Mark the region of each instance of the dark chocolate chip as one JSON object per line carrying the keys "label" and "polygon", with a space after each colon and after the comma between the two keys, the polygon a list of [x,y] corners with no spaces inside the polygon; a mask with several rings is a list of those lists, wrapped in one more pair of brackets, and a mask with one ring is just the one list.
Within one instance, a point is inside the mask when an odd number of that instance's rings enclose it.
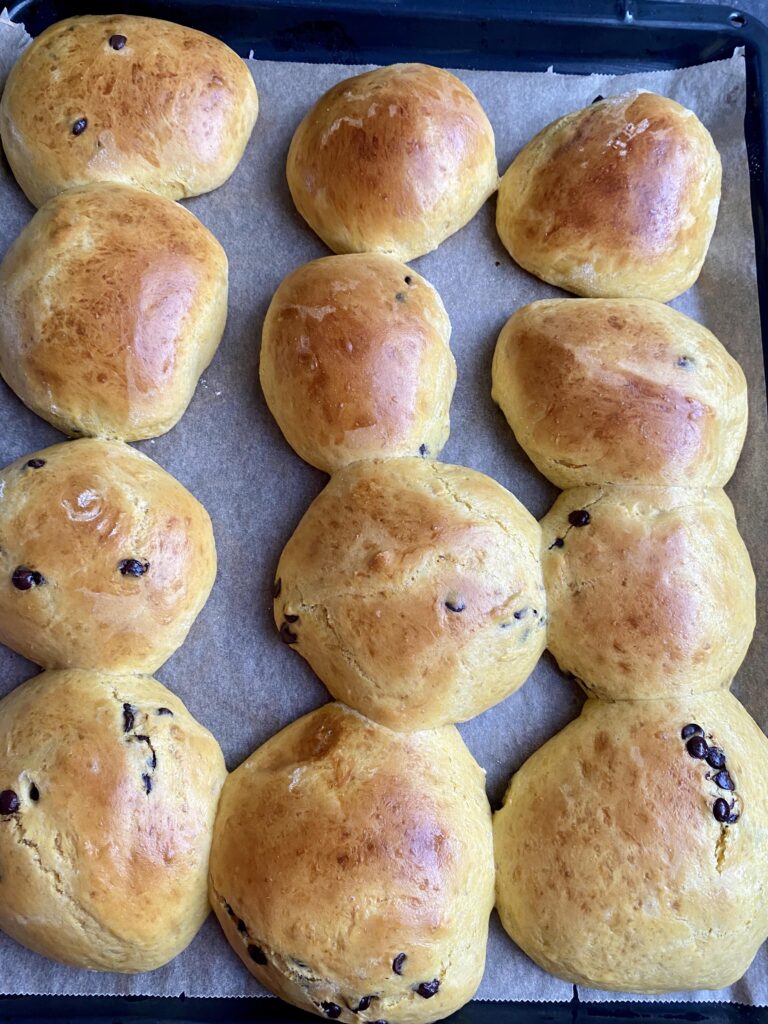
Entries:
{"label": "dark chocolate chip", "polygon": [[279,576],[273,583],[273,599],[277,599],[280,595],[282,587],[282,582]]}
{"label": "dark chocolate chip", "polygon": [[18,566],[14,571],[11,578],[12,583],[15,588],[22,591],[26,591],[45,582],[44,577],[38,572],[23,566]]}
{"label": "dark chocolate chip", "polygon": [[513,617],[517,620],[521,620],[527,612],[526,608],[513,612]]}
{"label": "dark chocolate chip", "polygon": [[25,467],[33,469],[38,469],[42,467],[47,463],[45,459],[34,458],[29,460],[25,463]]}
{"label": "dark chocolate chip", "polygon": [[20,807],[20,802],[16,793],[11,790],[0,791],[0,815],[7,816],[16,813]]}
{"label": "dark chocolate chip", "polygon": [[367,1010],[370,1006],[374,996],[368,995],[361,998],[356,1009],[353,1012],[359,1013]]}
{"label": "dark chocolate chip", "polygon": [[298,640],[298,635],[290,629],[288,622],[284,622],[280,627],[279,634],[282,641],[287,644],[295,644]]}
{"label": "dark chocolate chip", "polygon": [[713,809],[713,813],[716,820],[722,823],[728,822],[731,813],[731,809],[726,800],[719,798],[714,802]]}
{"label": "dark chocolate chip", "polygon": [[123,703],[123,729],[125,733],[127,733],[133,730],[135,722],[135,709],[128,703]]}
{"label": "dark chocolate chip", "polygon": [[721,789],[731,791],[735,789],[735,785],[731,777],[727,771],[723,770],[718,772],[713,776],[713,780],[717,787]]}
{"label": "dark chocolate chip", "polygon": [[719,769],[724,768],[726,763],[726,757],[724,752],[721,748],[715,747],[710,747],[706,758],[707,762],[712,768]]}
{"label": "dark chocolate chip", "polygon": [[395,296],[396,301],[400,303],[404,303],[406,301],[406,297],[405,293],[401,292],[397,292]]}
{"label": "dark chocolate chip", "polygon": [[564,539],[558,536],[549,547],[549,551],[555,548],[562,548],[564,545]]}
{"label": "dark chocolate chip", "polygon": [[429,452],[428,446],[423,442],[419,447],[419,453],[422,457],[426,457]]}
{"label": "dark chocolate chip", "polygon": [[159,716],[172,716],[175,714],[171,710],[165,707],[162,707],[157,710],[156,714]]}
{"label": "dark chocolate chip", "polygon": [[150,774],[142,774],[142,779],[144,786],[146,794],[149,795],[152,790],[152,780]]}
{"label": "dark chocolate chip", "polygon": [[603,100],[605,98],[600,94],[599,94],[593,99],[592,104],[593,104],[597,103]]}
{"label": "dark chocolate chip", "polygon": [[123,576],[141,577],[150,569],[150,562],[143,562],[134,558],[130,558],[119,561],[118,568]]}
{"label": "dark chocolate chip", "polygon": [[109,44],[112,49],[118,51],[124,48],[127,42],[127,38],[123,35],[119,34],[114,34],[109,39]]}
{"label": "dark chocolate chip", "polygon": [[246,923],[241,919],[237,919],[237,929],[241,934],[248,935],[248,929]]}
{"label": "dark chocolate chip", "polygon": [[570,525],[577,528],[586,526],[590,523],[591,519],[590,513],[584,509],[570,511],[568,518]]}
{"label": "dark chocolate chip", "polygon": [[321,1002],[321,1007],[327,1017],[331,1019],[337,1019],[341,1014],[342,1010],[340,1006],[332,1002]]}
{"label": "dark chocolate chip", "polygon": [[149,768],[153,771],[157,768],[157,756],[153,748],[149,748],[151,749],[151,755],[147,759],[147,764]]}
{"label": "dark chocolate chip", "polygon": [[690,756],[697,759],[702,759],[706,758],[709,749],[707,744],[703,737],[699,735],[694,735],[686,742],[686,748]]}
{"label": "dark chocolate chip", "polygon": [[426,999],[433,997],[438,991],[440,984],[439,979],[434,979],[428,982],[423,982],[418,986],[416,990],[419,995]]}
{"label": "dark chocolate chip", "polygon": [[451,600],[449,599],[444,602],[447,609],[452,612],[456,613],[460,613],[464,611],[466,607],[465,602],[460,599],[455,599]]}
{"label": "dark chocolate chip", "polygon": [[33,782],[30,787],[29,794],[30,799],[34,802],[39,802],[40,794],[37,786]]}
{"label": "dark chocolate chip", "polygon": [[404,953],[400,953],[393,959],[392,968],[395,974],[402,975],[403,971],[403,967],[407,959],[407,955]]}
{"label": "dark chocolate chip", "polygon": [[498,261],[495,261],[495,266],[498,267],[501,265],[500,261],[496,260]]}
{"label": "dark chocolate chip", "polygon": [[266,956],[261,948],[253,943],[248,946],[248,952],[252,960],[256,963],[263,966],[267,965],[268,961]]}
{"label": "dark chocolate chip", "polygon": [[404,281],[409,287],[412,283],[412,276],[408,275],[404,277]]}
{"label": "dark chocolate chip", "polygon": [[291,614],[285,613],[284,618],[286,622],[293,623],[297,622],[299,619],[299,615],[295,614]]}
{"label": "dark chocolate chip", "polygon": [[677,361],[677,366],[681,368],[689,369],[693,367],[694,363],[693,359],[689,357],[685,356],[681,356]]}
{"label": "dark chocolate chip", "polygon": [[734,812],[729,815],[727,823],[732,824],[736,823],[739,819],[740,815],[736,812]]}
{"label": "dark chocolate chip", "polygon": [[695,735],[704,735],[704,730],[697,724],[692,723],[684,726],[681,732],[682,739],[686,740]]}
{"label": "dark chocolate chip", "polygon": [[85,117],[76,119],[72,126],[72,135],[78,136],[84,132],[87,127],[88,122]]}

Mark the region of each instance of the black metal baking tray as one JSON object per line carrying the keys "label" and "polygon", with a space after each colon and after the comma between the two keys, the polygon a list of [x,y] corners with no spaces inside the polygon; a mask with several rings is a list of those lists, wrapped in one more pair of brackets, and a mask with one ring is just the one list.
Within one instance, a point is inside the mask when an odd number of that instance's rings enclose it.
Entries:
{"label": "black metal baking tray", "polygon": [[[747,68],[745,135],[749,157],[763,351],[768,362],[768,240],[765,228],[768,208],[768,30],[759,20],[732,7],[639,0],[545,0],[539,3],[516,0],[137,0],[21,0],[9,7],[9,15],[35,35],[56,20],[79,14],[126,12],[175,20],[221,38],[243,56],[291,61],[385,64],[403,60],[419,60],[443,66],[498,70],[554,70],[567,73],[622,73],[694,65],[729,57],[737,45],[745,48]],[[119,1024],[132,1021],[218,1024],[251,1021],[269,1024],[318,1020],[276,999],[186,999],[183,994],[177,999],[133,997],[0,997],[0,1024],[41,1021],[63,1024]],[[580,1003],[575,994],[570,1003],[472,1002],[449,1019],[454,1024],[591,1024],[686,1022],[693,1024],[765,1024],[768,1010],[734,1005],[697,1003]]]}

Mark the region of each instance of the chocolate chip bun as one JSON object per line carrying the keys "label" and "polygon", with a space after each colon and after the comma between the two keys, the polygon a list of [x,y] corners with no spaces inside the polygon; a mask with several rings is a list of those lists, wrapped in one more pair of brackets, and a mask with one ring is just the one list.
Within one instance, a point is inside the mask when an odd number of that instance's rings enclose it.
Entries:
{"label": "chocolate chip bun", "polygon": [[65,433],[135,440],[165,433],[179,420],[192,397],[199,375],[211,361],[221,338],[227,314],[227,258],[220,244],[192,214],[171,201],[133,187],[102,182],[69,191],[46,202],[11,246],[0,268],[0,373],[25,404]]}
{"label": "chocolate chip bun", "polygon": [[253,975],[273,992],[302,1009],[345,1022],[431,1022],[449,1015],[473,997],[483,974],[494,873],[490,815],[482,773],[454,727],[402,735],[375,724],[340,704],[329,704],[295,722],[261,747],[226,780],[215,825],[210,874],[211,902],[230,943]]}
{"label": "chocolate chip bun", "polygon": [[181,645],[210,592],[217,567],[211,522],[205,510],[179,482],[141,453],[120,442],[84,439],[53,446],[9,465],[0,474],[0,641],[45,668],[88,668],[114,672],[153,672]]}
{"label": "chocolate chip bun", "polygon": [[276,573],[273,611],[282,639],[306,659],[334,696],[386,726],[409,731],[466,720],[494,705],[519,688],[535,666],[545,644],[546,601],[539,557],[540,527],[524,507],[498,483],[473,470],[415,458],[358,462],[338,472],[309,508],[283,552]]}
{"label": "chocolate chip bun", "polygon": [[723,491],[676,488],[584,487],[564,491],[542,521],[542,557],[549,615],[547,644],[563,671],[573,673],[591,695],[611,700],[669,697],[728,687],[747,651],[756,624],[755,579],[747,549],[739,533],[731,503]]}
{"label": "chocolate chip bun", "polygon": [[586,300],[562,299],[533,302],[513,314],[500,333],[493,361],[493,399],[500,405],[517,439],[538,469],[559,488],[589,484],[620,483],[722,487],[733,473],[743,445],[747,424],[747,386],[743,370],[711,332],[686,316],[659,303],[646,300]]}
{"label": "chocolate chip bun", "polygon": [[289,443],[305,461],[330,473],[356,460],[392,456],[438,455],[449,435],[449,407],[456,380],[456,366],[449,347],[450,321],[438,293],[424,278],[393,258],[382,254],[352,254],[315,260],[294,271],[279,286],[268,309],[262,335],[260,378],[267,403]]}
{"label": "chocolate chip bun", "polygon": [[190,943],[208,914],[207,875],[214,815],[226,771],[218,743],[172,693],[153,678],[71,670],[46,672],[20,686],[0,703],[0,928],[18,942],[43,955],[77,967],[128,973],[152,970],[171,960]]}
{"label": "chocolate chip bun", "polygon": [[255,87],[246,64],[221,41],[198,31],[158,19],[121,15],[74,17],[54,24],[40,34],[22,54],[9,75],[0,103],[0,134],[6,157],[21,188],[36,207],[61,191],[96,181],[112,181],[135,185],[175,200],[217,189],[231,175],[240,160],[256,120],[259,105]]}
{"label": "chocolate chip bun", "polygon": [[768,845],[768,741],[738,701],[726,691],[678,699],[611,703],[588,701],[580,718],[544,745],[514,775],[503,806],[494,819],[498,911],[505,928],[516,943],[545,970],[572,982],[610,990],[649,993],[726,987],[743,975],[768,933],[768,902],[765,897],[765,852]]}
{"label": "chocolate chip bun", "polygon": [[642,90],[604,99],[550,124],[522,149],[503,177],[499,189],[496,224],[501,241],[518,264],[545,281],[579,295],[597,297],[642,297],[667,302],[688,289],[698,278],[715,225],[721,190],[721,161],[710,134],[693,112],[665,97]]}
{"label": "chocolate chip bun", "polygon": [[444,69],[413,63],[384,67],[343,80],[326,92],[309,111],[295,132],[288,154],[287,181],[298,212],[334,253],[380,251],[407,262],[435,249],[441,242],[464,226],[497,188],[498,176],[493,129],[476,97],[466,85]]}

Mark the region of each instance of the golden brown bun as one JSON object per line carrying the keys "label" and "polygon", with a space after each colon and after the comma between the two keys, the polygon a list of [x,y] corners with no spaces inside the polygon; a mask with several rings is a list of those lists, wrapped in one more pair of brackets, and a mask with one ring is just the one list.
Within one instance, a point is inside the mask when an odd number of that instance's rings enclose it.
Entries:
{"label": "golden brown bun", "polygon": [[392,257],[379,254],[353,254],[315,260],[294,271],[280,284],[267,311],[262,337],[260,376],[266,400],[288,442],[305,461],[330,473],[350,462],[378,457],[439,454],[449,435],[449,406],[456,381],[456,366],[449,347],[450,322],[439,295],[426,280]]}
{"label": "golden brown bun", "polygon": [[667,697],[728,687],[746,653],[755,627],[755,578],[747,550],[737,528],[732,505],[722,490],[697,491],[689,489],[584,487],[565,491],[542,521],[542,556],[549,615],[547,644],[563,671],[573,673],[591,695],[611,700]]}
{"label": "golden brown bun", "polygon": [[298,720],[262,746],[226,781],[217,818],[211,857],[211,902],[230,943],[251,972],[271,990],[296,1006],[346,1023],[387,1020],[408,1024],[433,1021],[447,1016],[472,998],[482,977],[494,881],[490,812],[484,789],[484,775],[453,727],[403,735],[378,726],[340,704],[330,704]]}
{"label": "golden brown bun", "polygon": [[500,405],[521,446],[544,475],[561,489],[582,484],[629,483],[656,485],[723,486],[732,475],[741,451],[747,427],[747,385],[742,369],[710,331],[679,312],[650,300],[560,300],[537,301],[515,312],[500,333],[493,361],[493,399]]}
{"label": "golden brown bun", "polygon": [[175,200],[217,189],[232,174],[242,155],[259,111],[256,90],[246,64],[221,41],[198,31],[158,19],[122,15],[73,17],[50,26],[25,50],[9,74],[0,105],[0,133],[6,157],[21,188],[36,207],[63,190],[97,181],[112,181],[139,186]]}
{"label": "golden brown bun", "polygon": [[546,607],[539,552],[541,529],[524,507],[498,483],[471,469],[413,458],[358,462],[338,472],[312,504],[284,549],[278,566],[274,612],[281,637],[306,659],[334,696],[386,726],[409,731],[466,720],[491,707],[519,688],[533,669],[545,645]]}
{"label": "golden brown bun", "polygon": [[54,446],[12,463],[0,473],[0,642],[46,668],[87,668],[113,672],[153,672],[181,645],[210,592],[216,573],[216,553],[210,520],[204,508],[178,481],[141,453],[119,442],[84,439]]}
{"label": "golden brown bun", "polygon": [[514,259],[525,269],[545,281],[579,295],[599,297],[643,297],[666,302],[688,289],[697,279],[714,230],[721,190],[721,161],[710,134],[693,112],[665,97],[641,90],[605,99],[549,124],[519,153],[500,182],[496,223],[500,238]]}
{"label": "golden brown bun", "polygon": [[431,251],[471,220],[498,185],[494,132],[476,97],[464,83],[445,70],[421,64],[396,64],[342,80],[321,97],[298,126],[288,152],[287,181],[299,214],[335,253],[377,251],[408,261]]}
{"label": "golden brown bun", "polygon": [[163,434],[178,421],[191,400],[199,375],[211,361],[221,338],[227,314],[227,258],[220,244],[192,214],[169,200],[132,187],[103,182],[75,189],[53,198],[39,211],[10,248],[0,268],[0,373],[25,404],[64,432],[134,440]]}
{"label": "golden brown bun", "polygon": [[127,973],[152,970],[171,960],[190,943],[208,914],[207,873],[215,810],[227,769],[215,738],[194,720],[181,702],[153,678],[123,675],[107,677],[83,670],[46,672],[24,684],[0,702],[0,803],[15,797],[17,810],[0,816],[0,928],[17,941],[38,953],[74,966]]}
{"label": "golden brown bun", "polygon": [[[538,750],[515,775],[494,824],[498,908],[503,925],[515,942],[544,969],[571,982],[612,990],[650,993],[727,987],[743,975],[768,932],[768,902],[765,897],[765,853],[768,843],[768,741],[737,700],[726,691],[670,700],[611,703],[588,701],[580,718]],[[688,724],[702,727],[706,744],[722,749],[726,759],[724,771],[736,787],[732,793],[716,784],[717,770],[689,754],[680,732]],[[712,810],[720,799],[724,813],[738,815],[735,823],[719,823]]]}

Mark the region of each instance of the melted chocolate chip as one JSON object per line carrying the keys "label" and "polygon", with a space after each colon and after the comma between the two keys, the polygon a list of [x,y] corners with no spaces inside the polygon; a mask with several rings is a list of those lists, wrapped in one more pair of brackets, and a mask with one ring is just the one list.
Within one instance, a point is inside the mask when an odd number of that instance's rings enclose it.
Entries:
{"label": "melted chocolate chip", "polygon": [[296,623],[299,619],[299,615],[295,614],[291,614],[285,613],[284,618],[286,622],[291,623]]}
{"label": "melted chocolate chip", "polygon": [[727,771],[723,770],[718,772],[713,776],[713,780],[717,787],[721,789],[731,791],[735,789],[735,785],[731,777]]}
{"label": "melted chocolate chip", "polygon": [[710,747],[706,759],[708,764],[715,769],[720,769],[725,767],[726,761],[726,757],[724,752],[721,748],[715,747]]}
{"label": "melted chocolate chip", "polygon": [[713,813],[716,820],[722,823],[728,822],[731,815],[731,809],[726,800],[719,798],[714,802],[713,809]]}
{"label": "melted chocolate chip", "polygon": [[25,468],[37,469],[42,468],[46,463],[45,459],[34,458],[29,460],[25,464]]}
{"label": "melted chocolate chip", "polygon": [[148,795],[152,792],[152,780],[150,774],[142,774],[142,781],[144,785],[145,793]]}
{"label": "melted chocolate chip", "polygon": [[134,558],[130,558],[119,561],[118,568],[123,576],[141,577],[150,569],[150,562],[143,562]]}
{"label": "melted chocolate chip", "polygon": [[282,587],[282,582],[279,576],[273,583],[273,599],[277,599],[280,595]]}
{"label": "melted chocolate chip", "polygon": [[342,1010],[340,1006],[332,1002],[321,1002],[321,1007],[327,1017],[331,1019],[337,1019],[341,1014]]}
{"label": "melted chocolate chip", "polygon": [[555,548],[562,548],[564,545],[564,539],[558,536],[549,547],[549,551]]}
{"label": "melted chocolate chip", "polygon": [[40,794],[37,786],[33,782],[30,786],[29,793],[30,800],[34,802],[39,802]]}
{"label": "melted chocolate chip", "polygon": [[11,582],[15,588],[22,591],[26,591],[45,582],[44,577],[38,572],[23,566],[18,566],[14,571],[11,578]]}
{"label": "melted chocolate chip", "polygon": [[298,642],[298,635],[290,629],[288,622],[284,622],[281,626],[279,632],[280,637],[283,642],[290,645]]}
{"label": "melted chocolate chip", "polygon": [[686,748],[690,756],[697,759],[702,759],[706,758],[709,749],[707,744],[703,737],[699,735],[694,735],[686,742]]}
{"label": "melted chocolate chip", "polygon": [[114,34],[109,39],[109,44],[112,49],[118,51],[123,49],[127,42],[127,38],[123,35],[119,34]]}
{"label": "melted chocolate chip", "polygon": [[401,292],[397,292],[395,296],[396,301],[400,303],[404,303],[406,301],[406,297],[405,293]]}
{"label": "melted chocolate chip", "polygon": [[422,443],[419,448],[419,453],[422,457],[426,457],[429,452],[428,446],[424,443]]}
{"label": "melted chocolate chip", "polygon": [[498,267],[501,265],[500,261],[496,260],[498,261],[495,261],[495,266]]}
{"label": "melted chocolate chip", "polygon": [[78,136],[84,132],[87,127],[88,123],[87,118],[83,117],[76,119],[72,126],[72,135]]}
{"label": "melted chocolate chip", "polygon": [[412,276],[408,275],[404,277],[404,280],[405,284],[410,286],[412,283]]}
{"label": "melted chocolate chip", "polygon": [[740,815],[734,812],[729,815],[727,823],[732,824],[736,823],[739,819]]}
{"label": "melted chocolate chip", "polygon": [[678,358],[676,365],[681,368],[688,369],[692,368],[694,364],[694,360],[686,356],[682,356]]}
{"label": "melted chocolate chip", "polygon": [[16,813],[20,807],[20,802],[16,793],[11,790],[0,791],[0,815],[7,816]]}
{"label": "melted chocolate chip", "polygon": [[392,965],[393,972],[398,975],[402,975],[403,971],[403,967],[407,959],[407,955],[404,953],[399,953],[394,959]]}
{"label": "melted chocolate chip", "polygon": [[252,960],[256,963],[263,966],[267,965],[268,961],[266,956],[261,948],[253,943],[248,946],[248,952]]}
{"label": "melted chocolate chip", "polygon": [[365,1011],[369,1008],[374,997],[373,995],[368,995],[361,998],[356,1009],[352,1011],[356,1013]]}
{"label": "melted chocolate chip", "polygon": [[156,714],[159,716],[172,716],[175,714],[171,710],[165,707],[162,707],[157,710]]}
{"label": "melted chocolate chip", "polygon": [[449,599],[444,602],[446,608],[453,613],[460,613],[464,611],[466,607],[465,602],[460,599]]}
{"label": "melted chocolate chip", "polygon": [[568,520],[571,526],[578,528],[583,527],[589,524],[591,520],[590,513],[584,509],[580,509],[578,510],[574,510],[569,513]]}
{"label": "melted chocolate chip", "polygon": [[243,920],[238,918],[237,921],[237,929],[241,934],[248,935],[248,929],[246,924]]}
{"label": "melted chocolate chip", "polygon": [[703,729],[697,724],[692,723],[684,726],[681,732],[682,739],[686,740],[695,735],[703,735],[704,733]]}
{"label": "melted chocolate chip", "polygon": [[525,608],[520,610],[513,613],[513,617],[519,621],[526,615],[527,609]]}
{"label": "melted chocolate chip", "polygon": [[605,98],[600,94],[599,94],[593,99],[592,104],[594,104],[600,102]]}
{"label": "melted chocolate chip", "polygon": [[135,722],[135,709],[128,703],[123,703],[123,728],[125,734],[133,730]]}
{"label": "melted chocolate chip", "polygon": [[433,979],[432,981],[426,982],[422,982],[416,989],[417,993],[422,997],[426,999],[432,998],[439,990],[440,983],[438,979]]}

